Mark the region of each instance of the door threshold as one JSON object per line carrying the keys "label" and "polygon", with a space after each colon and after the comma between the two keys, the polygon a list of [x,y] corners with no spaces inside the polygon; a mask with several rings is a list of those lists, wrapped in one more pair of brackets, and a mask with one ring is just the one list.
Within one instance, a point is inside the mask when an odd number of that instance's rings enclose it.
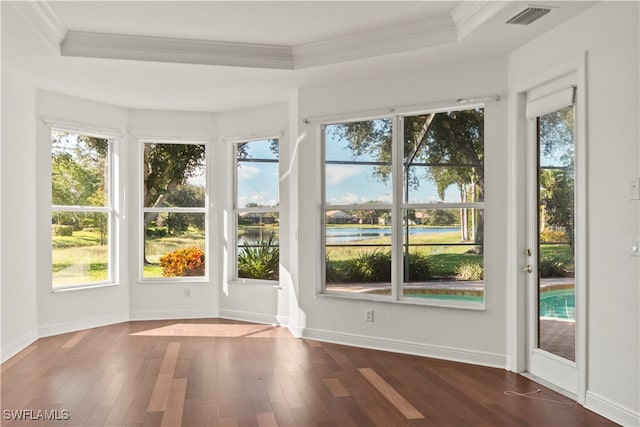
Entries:
{"label": "door threshold", "polygon": [[558,393],[563,395],[568,398],[578,402],[577,395],[554,384],[528,372],[520,372],[519,374],[526,378],[535,382]]}

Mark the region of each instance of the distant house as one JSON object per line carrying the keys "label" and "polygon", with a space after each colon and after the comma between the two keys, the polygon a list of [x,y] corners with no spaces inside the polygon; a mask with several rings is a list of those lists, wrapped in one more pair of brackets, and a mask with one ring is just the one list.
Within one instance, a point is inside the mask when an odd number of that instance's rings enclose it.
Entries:
{"label": "distant house", "polygon": [[341,210],[334,210],[325,212],[326,220],[327,224],[351,224],[359,222],[354,216],[350,215],[345,212]]}
{"label": "distant house", "polygon": [[239,223],[242,225],[272,224],[278,223],[278,218],[269,213],[255,212],[244,212],[239,214]]}

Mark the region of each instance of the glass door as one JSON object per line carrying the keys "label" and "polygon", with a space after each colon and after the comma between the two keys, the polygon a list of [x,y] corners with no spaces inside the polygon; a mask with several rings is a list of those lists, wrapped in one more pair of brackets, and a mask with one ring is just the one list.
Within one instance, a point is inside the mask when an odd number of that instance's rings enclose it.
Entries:
{"label": "glass door", "polygon": [[574,236],[575,202],[574,191],[575,187],[574,160],[574,106],[568,106],[536,118],[537,142],[537,250],[538,264],[537,285],[537,348],[575,363],[576,342],[575,337],[575,263]]}
{"label": "glass door", "polygon": [[577,394],[576,295],[576,274],[575,225],[576,221],[575,134],[575,107],[573,101],[574,87],[527,105],[527,116],[529,120],[528,202],[528,265],[524,268],[528,275],[528,301],[529,313],[527,370],[532,374],[573,394]]}

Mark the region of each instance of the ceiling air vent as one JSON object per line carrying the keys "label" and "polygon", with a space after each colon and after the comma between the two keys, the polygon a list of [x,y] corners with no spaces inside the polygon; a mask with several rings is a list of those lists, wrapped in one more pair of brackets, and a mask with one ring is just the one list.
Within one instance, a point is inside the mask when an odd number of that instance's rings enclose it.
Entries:
{"label": "ceiling air vent", "polygon": [[528,25],[532,23],[540,18],[550,12],[551,9],[542,7],[529,7],[522,11],[507,21],[506,22],[507,24],[524,25]]}

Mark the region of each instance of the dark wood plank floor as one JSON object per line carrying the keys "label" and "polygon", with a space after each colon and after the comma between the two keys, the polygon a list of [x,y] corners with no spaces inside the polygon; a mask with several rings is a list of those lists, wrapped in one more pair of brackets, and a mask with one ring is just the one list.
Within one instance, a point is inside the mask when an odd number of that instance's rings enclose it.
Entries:
{"label": "dark wood plank floor", "polygon": [[[3,426],[247,426],[601,426],[614,424],[562,396],[515,374],[502,370],[292,338],[287,329],[219,319],[130,322],[41,339],[3,364],[1,380]],[[537,389],[542,391],[528,397],[505,394],[507,390],[526,394]]]}

